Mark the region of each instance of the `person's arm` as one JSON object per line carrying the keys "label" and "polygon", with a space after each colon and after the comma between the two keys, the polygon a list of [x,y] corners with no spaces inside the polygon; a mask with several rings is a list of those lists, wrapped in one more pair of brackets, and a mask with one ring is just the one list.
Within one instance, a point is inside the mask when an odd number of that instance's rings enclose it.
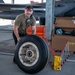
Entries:
{"label": "person's arm", "polygon": [[19,26],[15,25],[14,26],[14,32],[18,42],[20,42],[20,37],[18,31]]}
{"label": "person's arm", "polygon": [[21,23],[21,17],[19,16],[17,16],[15,20],[14,27],[14,33],[16,37],[18,42],[20,42],[20,38],[18,30]]}
{"label": "person's arm", "polygon": [[32,34],[36,34],[36,26],[32,26]]}
{"label": "person's arm", "polygon": [[31,27],[32,29],[32,34],[36,34],[36,20],[33,16],[32,23]]}

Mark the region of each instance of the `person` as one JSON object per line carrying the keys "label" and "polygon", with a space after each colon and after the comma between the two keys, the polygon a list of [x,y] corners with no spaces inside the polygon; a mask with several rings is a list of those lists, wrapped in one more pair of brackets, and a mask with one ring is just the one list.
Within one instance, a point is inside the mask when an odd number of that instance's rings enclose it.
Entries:
{"label": "person", "polygon": [[[17,16],[14,23],[13,36],[15,44],[15,45],[20,42],[21,38],[27,35],[27,30],[30,25],[32,29],[32,34],[36,34],[36,20],[34,16],[32,15],[33,13],[33,7],[30,5],[29,5],[25,7],[24,13],[21,14]],[[13,58],[13,63],[15,61]]]}
{"label": "person", "polygon": [[17,16],[15,20],[14,27],[13,37],[15,42],[15,46],[17,43],[18,42],[20,42],[21,38],[22,37],[27,35],[26,31],[27,33],[27,29],[30,25],[32,28],[32,34],[36,34],[36,19],[35,19],[33,15],[32,17],[33,11],[33,7],[29,5],[27,6],[26,7],[24,13]]}

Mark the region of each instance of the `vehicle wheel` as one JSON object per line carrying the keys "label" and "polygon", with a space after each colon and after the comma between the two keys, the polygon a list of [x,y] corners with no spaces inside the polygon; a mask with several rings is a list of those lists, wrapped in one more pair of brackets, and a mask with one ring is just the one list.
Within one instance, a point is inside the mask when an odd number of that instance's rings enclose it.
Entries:
{"label": "vehicle wheel", "polygon": [[48,60],[48,51],[49,49],[45,41],[41,38],[35,35],[28,35],[23,38],[22,39],[18,45],[17,44],[17,49],[15,53],[15,60],[20,69],[27,73],[32,74],[36,73],[42,70],[45,66]]}

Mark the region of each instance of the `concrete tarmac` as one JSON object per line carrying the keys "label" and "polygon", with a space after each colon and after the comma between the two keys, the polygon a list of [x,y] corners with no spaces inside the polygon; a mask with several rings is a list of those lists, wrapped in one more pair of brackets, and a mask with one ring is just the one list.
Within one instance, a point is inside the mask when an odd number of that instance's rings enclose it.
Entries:
{"label": "concrete tarmac", "polygon": [[[0,53],[0,75],[30,75],[28,74],[27,74],[21,70],[20,69],[16,64],[14,64],[12,60],[13,60],[13,55],[12,54],[8,54]],[[54,71],[52,68],[48,62],[48,64],[43,70],[38,73],[34,74],[35,75],[75,75],[75,62],[66,62],[63,66],[61,71]],[[32,75],[33,75],[33,74],[32,73]]]}
{"label": "concrete tarmac", "polygon": [[[15,47],[14,42],[12,36],[12,30],[10,29],[11,27],[8,28],[7,26],[7,29],[0,29],[0,75],[30,75],[28,74],[27,74],[21,70],[20,69],[17,65],[13,63],[13,59],[15,48],[14,50]],[[50,63],[48,63],[48,64],[43,70],[36,74],[33,75],[75,75],[75,62],[69,61],[65,62],[66,63],[62,66],[62,70],[60,71],[54,71],[50,65]],[[75,60],[75,54],[74,55],[70,55],[72,56],[68,59],[72,60]]]}

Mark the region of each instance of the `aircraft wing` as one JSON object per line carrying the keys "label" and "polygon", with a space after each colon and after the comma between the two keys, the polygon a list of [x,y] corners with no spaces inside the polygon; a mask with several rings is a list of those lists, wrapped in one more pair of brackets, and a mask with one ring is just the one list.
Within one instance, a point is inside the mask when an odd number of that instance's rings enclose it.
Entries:
{"label": "aircraft wing", "polygon": [[[22,5],[24,4],[20,5],[22,4],[2,4],[4,3],[0,4],[0,18],[10,19],[14,20],[16,17],[18,15],[22,13],[24,13],[24,10],[26,6],[27,5],[29,4]],[[67,17],[65,16],[70,17],[75,16],[75,2],[63,2],[59,1],[61,2],[55,2],[55,8],[54,15],[57,17],[62,16],[64,16]],[[44,3],[40,4],[34,4],[32,5],[34,9],[34,13],[33,14],[37,19],[41,17],[45,17],[45,15],[46,7],[45,9],[46,4]]]}

